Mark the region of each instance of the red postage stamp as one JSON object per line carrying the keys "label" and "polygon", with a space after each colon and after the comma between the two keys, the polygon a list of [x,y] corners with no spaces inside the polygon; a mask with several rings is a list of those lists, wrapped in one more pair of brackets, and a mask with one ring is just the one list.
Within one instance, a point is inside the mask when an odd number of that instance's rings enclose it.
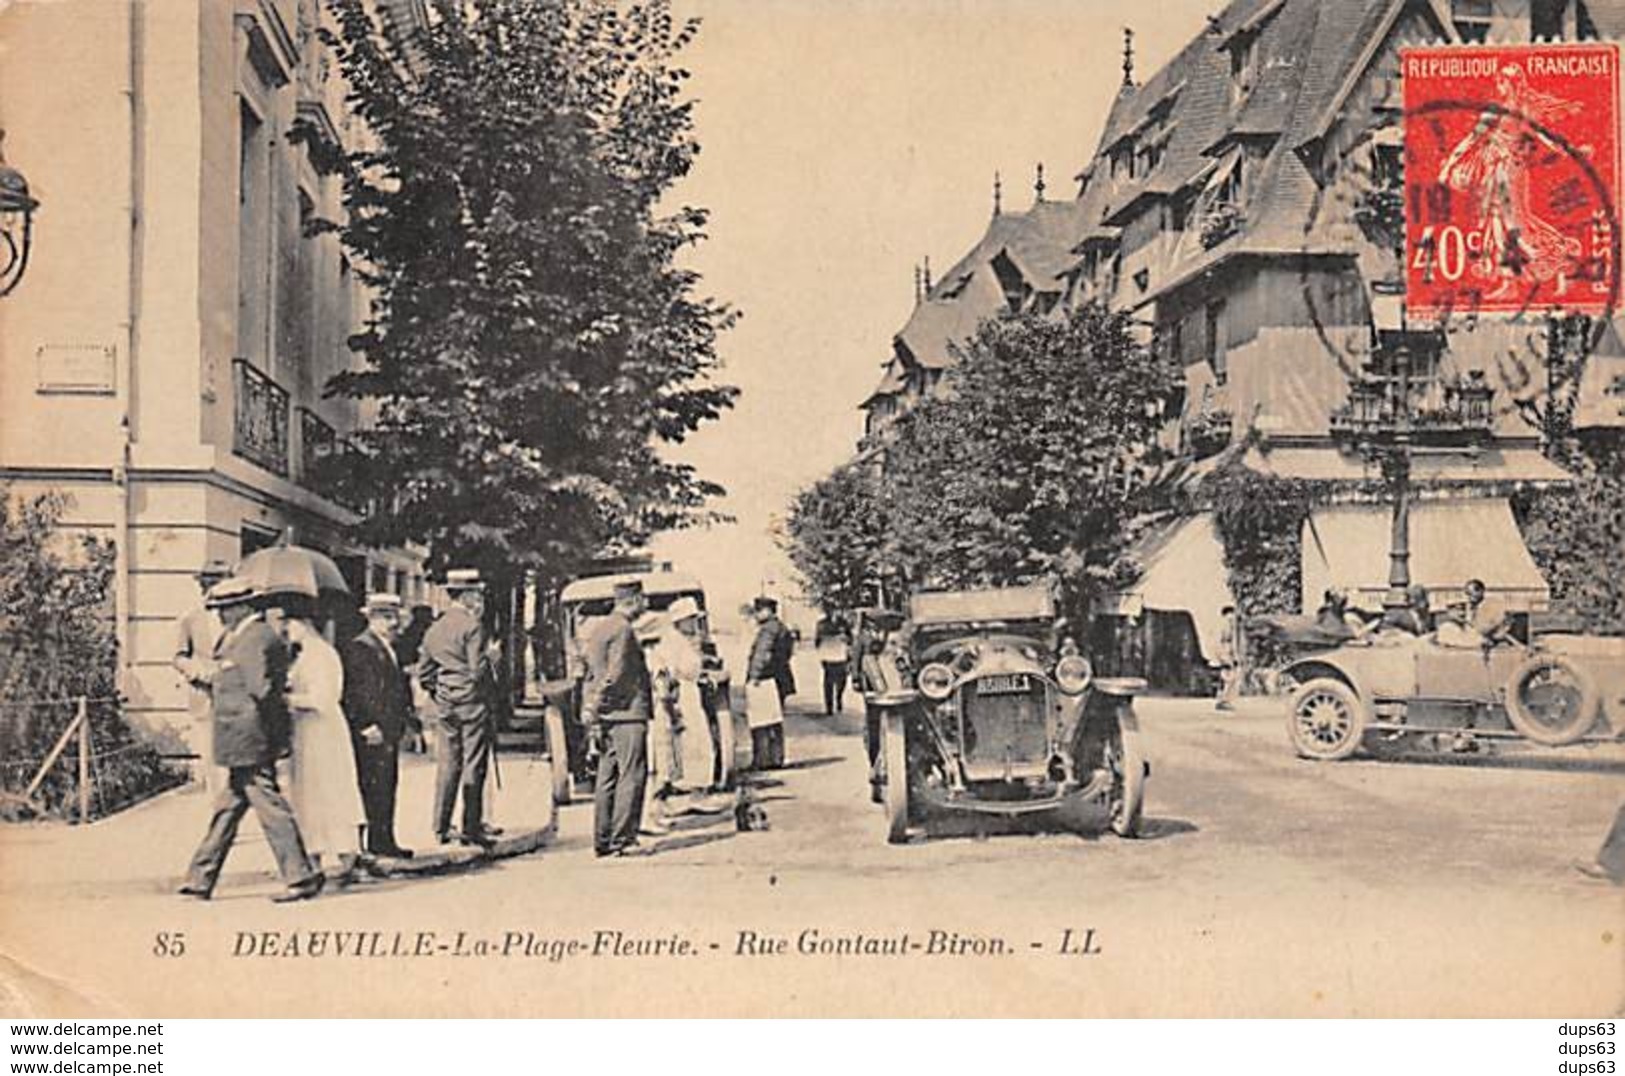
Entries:
{"label": "red postage stamp", "polygon": [[1409,48],[1402,55],[1405,137],[1406,295],[1409,312],[1426,318],[1455,314],[1540,312],[1605,313],[1617,307],[1619,250],[1618,217],[1620,112],[1618,47],[1611,43]]}

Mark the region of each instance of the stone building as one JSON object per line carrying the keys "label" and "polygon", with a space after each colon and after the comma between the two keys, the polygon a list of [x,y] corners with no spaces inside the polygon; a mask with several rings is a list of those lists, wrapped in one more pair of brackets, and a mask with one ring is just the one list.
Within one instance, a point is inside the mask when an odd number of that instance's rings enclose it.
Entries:
{"label": "stone building", "polygon": [[[184,731],[185,693],[170,664],[174,619],[199,599],[192,574],[209,559],[230,560],[284,539],[326,550],[337,558],[355,590],[384,588],[415,602],[425,599],[422,551],[362,549],[348,537],[358,516],[334,497],[329,461],[352,449],[345,436],[368,418],[353,402],[322,397],[326,379],[354,361],[345,340],[365,315],[366,295],[334,235],[307,236],[309,219],[340,214],[338,179],[319,175],[286,133],[299,117],[337,143],[352,145],[365,134],[346,110],[342,82],[317,34],[320,0],[64,0],[0,7],[0,118],[9,159],[25,171],[40,202],[28,275],[0,305],[0,475],[19,496],[54,488],[71,496],[70,524],[112,538],[118,549],[116,616],[130,715],[148,729]],[[386,0],[380,13],[395,26],[422,15],[411,0]]]}
{"label": "stone building", "polygon": [[[1612,39],[1625,31],[1625,1],[1609,0],[1234,0],[1212,17],[1177,55],[1146,81],[1135,80],[1130,51],[1097,146],[1079,174],[1077,198],[994,215],[982,240],[923,297],[897,337],[882,382],[867,401],[866,451],[882,449],[891,423],[939,380],[959,342],[983,319],[1018,310],[1062,311],[1089,299],[1131,311],[1149,328],[1149,341],[1185,370],[1179,420],[1168,435],[1194,476],[1223,463],[1351,491],[1306,519],[1301,569],[1303,606],[1311,612],[1326,585],[1347,586],[1366,607],[1379,604],[1387,583],[1387,503],[1352,491],[1381,482],[1376,463],[1354,449],[1355,382],[1392,386],[1398,374],[1383,362],[1401,343],[1416,366],[1405,375],[1414,406],[1448,418],[1448,429],[1419,452],[1413,468],[1412,575],[1448,603],[1469,576],[1482,576],[1513,609],[1544,608],[1548,588],[1521,540],[1508,495],[1568,478],[1542,454],[1541,433],[1515,401],[1535,392],[1497,357],[1526,344],[1530,326],[1461,319],[1445,333],[1405,320],[1397,248],[1369,226],[1374,205],[1397,196],[1403,179],[1399,51],[1405,45]],[[1100,610],[1132,619],[1146,631],[1146,666],[1189,669],[1214,653],[1228,591],[1212,521],[1199,517],[1173,522],[1138,551],[1145,574]],[[1588,423],[1619,424],[1620,409],[1605,400],[1619,335],[1609,331],[1588,370],[1579,412]]]}

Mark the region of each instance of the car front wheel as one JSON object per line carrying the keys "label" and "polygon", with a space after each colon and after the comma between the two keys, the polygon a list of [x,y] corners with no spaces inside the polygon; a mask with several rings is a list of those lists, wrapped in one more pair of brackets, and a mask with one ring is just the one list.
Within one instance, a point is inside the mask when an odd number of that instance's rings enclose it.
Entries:
{"label": "car front wheel", "polygon": [[905,734],[905,718],[902,712],[893,710],[883,716],[882,747],[885,765],[884,806],[887,818],[887,839],[889,843],[897,844],[906,842],[909,809],[908,796],[907,748]]}
{"label": "car front wheel", "polygon": [[1368,720],[1365,706],[1353,689],[1343,682],[1329,678],[1315,678],[1298,687],[1292,695],[1288,715],[1288,731],[1297,753],[1302,757],[1323,761],[1345,760],[1358,749]]}
{"label": "car front wheel", "polygon": [[1105,745],[1105,762],[1112,779],[1107,802],[1111,830],[1119,837],[1134,838],[1140,836],[1147,766],[1138,731],[1124,728],[1120,723]]}
{"label": "car front wheel", "polygon": [[569,763],[568,743],[563,713],[557,705],[549,704],[544,709],[544,724],[549,754],[551,784],[554,803],[561,806],[571,803],[573,781]]}

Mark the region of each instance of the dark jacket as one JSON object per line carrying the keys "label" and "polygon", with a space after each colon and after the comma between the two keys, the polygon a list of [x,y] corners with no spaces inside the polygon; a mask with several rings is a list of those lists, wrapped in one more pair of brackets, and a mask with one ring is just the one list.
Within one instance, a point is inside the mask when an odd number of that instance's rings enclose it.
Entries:
{"label": "dark jacket", "polygon": [[342,706],[354,738],[370,726],[377,726],[387,745],[397,744],[405,733],[415,724],[410,685],[389,646],[371,630],[365,630],[346,644],[341,653],[344,675]]}
{"label": "dark jacket", "polygon": [[790,661],[794,647],[794,639],[786,625],[778,617],[774,616],[761,623],[751,649],[746,679],[753,682],[765,680],[774,680],[781,696],[794,695],[796,688]]}
{"label": "dark jacket", "polygon": [[482,702],[491,673],[486,656],[486,639],[482,623],[462,605],[452,605],[429,629],[423,638],[418,668],[420,682],[441,707],[473,705]]}
{"label": "dark jacket", "polygon": [[291,729],[286,700],[286,677],[291,657],[281,637],[256,614],[224,634],[215,649],[217,668],[212,681],[210,702],[214,735],[214,763],[226,768],[269,765],[289,750]]}
{"label": "dark jacket", "polygon": [[583,646],[585,669],[582,700],[583,720],[609,723],[649,721],[651,712],[651,680],[644,654],[630,622],[616,611],[594,625]]}

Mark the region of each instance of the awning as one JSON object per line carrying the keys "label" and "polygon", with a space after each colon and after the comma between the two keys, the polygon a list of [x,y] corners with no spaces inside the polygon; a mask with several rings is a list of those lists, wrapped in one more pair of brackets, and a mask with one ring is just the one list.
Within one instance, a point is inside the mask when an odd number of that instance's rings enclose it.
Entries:
{"label": "awning", "polygon": [[1143,610],[1166,612],[1189,612],[1203,658],[1215,660],[1224,626],[1222,608],[1233,603],[1221,546],[1209,513],[1180,520],[1143,541],[1131,553],[1145,565],[1141,578],[1130,587],[1110,595],[1096,605],[1096,612],[1119,615],[1137,615]]}
{"label": "awning", "polygon": [[[1543,455],[1538,446],[1496,444],[1474,451],[1418,451],[1413,458],[1412,477],[1417,484],[1480,482],[1553,483],[1566,482],[1572,476]],[[1266,453],[1252,446],[1243,459],[1243,465],[1263,475],[1310,480],[1360,482],[1381,477],[1379,465],[1358,455],[1331,447],[1285,447],[1271,447]]]}
{"label": "awning", "polygon": [[[1465,581],[1477,577],[1510,610],[1544,609],[1549,601],[1549,588],[1522,540],[1506,498],[1478,498],[1423,502],[1413,506],[1410,513],[1410,577],[1427,588],[1435,610],[1461,599]],[[1378,609],[1388,588],[1391,508],[1385,505],[1349,505],[1314,510],[1303,529],[1302,609],[1309,614],[1317,609],[1324,591],[1333,586],[1347,590],[1354,605],[1367,609]]]}

